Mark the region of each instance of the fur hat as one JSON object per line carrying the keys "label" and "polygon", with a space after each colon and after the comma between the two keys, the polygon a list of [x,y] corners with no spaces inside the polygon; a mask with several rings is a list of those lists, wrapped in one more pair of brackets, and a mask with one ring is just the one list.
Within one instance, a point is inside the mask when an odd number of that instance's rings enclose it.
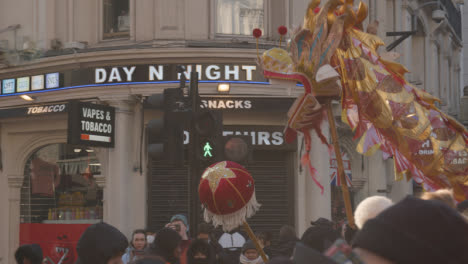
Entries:
{"label": "fur hat", "polygon": [[396,263],[401,264],[423,263],[427,264],[446,263],[457,264],[468,263],[468,225],[463,217],[456,211],[440,201],[434,200],[423,200],[413,197],[408,197],[384,211],[374,218],[367,221],[361,230],[356,236],[353,242],[353,247],[362,248]]}
{"label": "fur hat", "polygon": [[355,222],[358,228],[361,229],[367,220],[371,219],[377,216],[381,212],[390,207],[394,203],[389,199],[382,196],[372,196],[367,198],[360,202],[356,209],[354,213]]}

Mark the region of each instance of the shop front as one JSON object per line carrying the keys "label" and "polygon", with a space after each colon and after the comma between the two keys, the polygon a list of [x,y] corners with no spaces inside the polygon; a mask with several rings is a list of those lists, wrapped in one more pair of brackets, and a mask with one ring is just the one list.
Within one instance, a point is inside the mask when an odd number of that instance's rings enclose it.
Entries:
{"label": "shop front", "polygon": [[[40,67],[27,71],[14,71],[0,75],[2,87],[0,97],[0,145],[2,153],[0,195],[0,204],[5,213],[0,216],[0,233],[7,234],[0,239],[0,255],[7,264],[12,262],[15,249],[21,244],[39,243],[51,263],[73,263],[76,258],[76,244],[82,232],[91,224],[104,221],[114,225],[127,235],[137,228],[156,230],[168,221],[173,212],[189,213],[188,201],[193,193],[187,192],[188,176],[185,167],[175,168],[165,166],[148,158],[146,154],[145,126],[149,119],[162,113],[144,107],[144,98],[152,94],[162,93],[165,88],[179,87],[181,75],[176,72],[177,63],[149,64],[130,64],[120,62],[73,67],[64,63],[63,67]],[[230,63],[215,62],[211,59],[201,59],[199,64],[183,63],[187,68],[187,76],[192,66],[200,75],[201,108],[223,110],[224,135],[242,134],[250,136],[254,147],[252,163],[247,164],[258,185],[257,197],[263,204],[262,210],[251,221],[255,229],[275,232],[282,224],[294,224],[296,220],[296,182],[297,146],[284,144],[282,133],[287,111],[302,88],[294,84],[270,83],[262,77],[260,69],[249,59]],[[230,83],[231,93],[219,93],[216,88],[219,82]],[[26,94],[33,100],[27,102],[19,97]],[[107,108],[115,109],[108,115]],[[188,130],[185,141],[189,143]]]}

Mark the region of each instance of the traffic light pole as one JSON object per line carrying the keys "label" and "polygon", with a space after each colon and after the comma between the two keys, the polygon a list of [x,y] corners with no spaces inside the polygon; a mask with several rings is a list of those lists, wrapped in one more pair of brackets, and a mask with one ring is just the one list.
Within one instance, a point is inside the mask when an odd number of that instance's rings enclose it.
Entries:
{"label": "traffic light pole", "polygon": [[199,143],[199,139],[195,127],[195,118],[199,110],[200,102],[199,102],[198,79],[198,74],[196,71],[192,71],[190,75],[190,88],[189,95],[192,112],[192,117],[190,122],[189,137],[189,178],[188,182],[189,190],[188,194],[189,206],[189,221],[193,235],[196,235],[197,224],[199,219],[201,210],[198,195],[198,188],[200,177],[200,167],[198,163],[197,156],[197,147]]}

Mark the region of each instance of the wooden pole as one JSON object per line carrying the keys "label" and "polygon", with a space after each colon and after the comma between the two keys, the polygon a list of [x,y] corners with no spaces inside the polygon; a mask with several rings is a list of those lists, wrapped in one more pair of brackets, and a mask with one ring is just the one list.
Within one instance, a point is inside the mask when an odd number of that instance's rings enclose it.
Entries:
{"label": "wooden pole", "polygon": [[266,255],[260,245],[257,238],[256,237],[249,225],[246,221],[243,222],[244,228],[255,245],[256,248],[265,263],[269,262],[268,261],[268,259]]}
{"label": "wooden pole", "polygon": [[352,210],[350,197],[346,179],[345,176],[344,169],[341,152],[339,145],[336,126],[333,114],[331,99],[327,103],[327,114],[331,132],[334,149],[338,167],[337,170],[339,178],[340,177],[342,193],[345,205],[347,219],[349,224],[352,228],[356,228],[355,225],[354,218]]}

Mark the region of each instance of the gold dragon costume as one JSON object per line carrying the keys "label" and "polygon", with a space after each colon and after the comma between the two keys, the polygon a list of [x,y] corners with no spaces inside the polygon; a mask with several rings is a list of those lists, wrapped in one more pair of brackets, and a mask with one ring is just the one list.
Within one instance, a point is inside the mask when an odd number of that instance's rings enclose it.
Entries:
{"label": "gold dragon costume", "polygon": [[[307,131],[314,129],[323,143],[328,144],[320,129],[320,125],[326,114],[324,104],[329,104],[331,99],[341,99],[342,121],[350,126],[355,133],[355,139],[359,139],[357,151],[366,155],[371,155],[378,149],[382,150],[384,158],[394,157],[396,178],[412,178],[429,190],[444,188],[453,188],[457,201],[465,200],[468,193],[468,159],[467,148],[468,132],[462,125],[436,108],[434,104],[438,99],[408,83],[405,79],[406,68],[398,63],[384,60],[377,52],[378,47],[385,44],[378,36],[363,31],[362,22],[367,16],[367,6],[361,2],[355,11],[353,0],[329,0],[319,8],[320,1],[314,0],[309,4],[304,21],[304,25],[293,33],[289,45],[289,52],[283,49],[275,48],[266,51],[259,60],[266,78],[289,80],[300,82],[304,85],[304,94],[298,98],[288,114],[289,118],[285,135],[286,140],[294,139],[297,132],[303,132],[307,152],[302,159],[303,164],[310,163],[309,154],[311,137]],[[321,187],[320,183],[315,179],[313,168],[310,172],[317,184]]]}

